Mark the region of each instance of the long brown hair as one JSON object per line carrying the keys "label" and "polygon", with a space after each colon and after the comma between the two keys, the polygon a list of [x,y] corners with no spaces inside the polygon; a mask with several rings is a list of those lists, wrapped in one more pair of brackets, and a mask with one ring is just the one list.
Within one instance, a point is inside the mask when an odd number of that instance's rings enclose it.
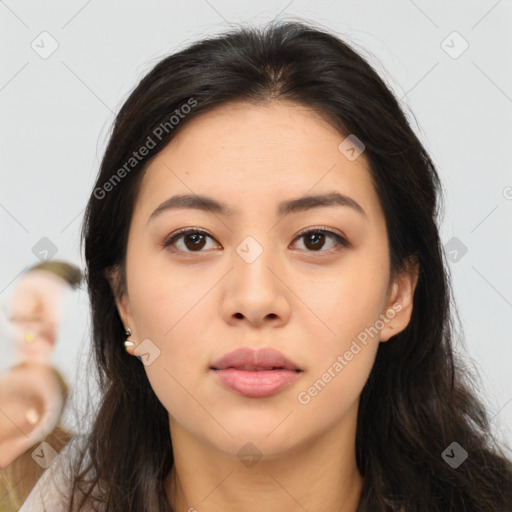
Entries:
{"label": "long brown hair", "polygon": [[[94,500],[110,511],[171,511],[163,484],[174,462],[167,412],[155,395],[139,361],[123,351],[124,328],[116,308],[115,298],[106,276],[116,266],[122,273],[117,293],[124,291],[124,269],[128,231],[141,179],[149,161],[196,115],[235,99],[249,102],[294,101],[313,108],[345,136],[353,134],[365,143],[365,152],[387,225],[392,274],[401,271],[412,258],[420,264],[410,324],[390,342],[380,344],[375,363],[361,396],[356,439],[357,466],[365,479],[358,512],[462,512],[503,512],[512,510],[512,464],[491,434],[488,415],[462,362],[454,356],[452,341],[455,330],[449,272],[438,231],[442,189],[434,164],[412,129],[396,98],[368,62],[339,37],[305,22],[274,22],[262,28],[243,27],[199,41],[157,63],[133,90],[117,116],[86,211],[82,230],[92,314],[92,337],[101,397],[91,432],[86,437],[81,469],[73,474],[73,504],[82,510]],[[455,442],[469,454],[467,460],[455,469],[442,454]],[[133,152],[144,145],[152,147],[147,155],[133,160]],[[93,493],[92,484],[102,491]]]}

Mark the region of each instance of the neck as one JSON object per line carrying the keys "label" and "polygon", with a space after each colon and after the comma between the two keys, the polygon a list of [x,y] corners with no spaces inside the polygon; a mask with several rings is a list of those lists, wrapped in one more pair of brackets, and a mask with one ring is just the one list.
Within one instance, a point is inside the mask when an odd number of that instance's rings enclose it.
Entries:
{"label": "neck", "polygon": [[250,466],[243,464],[237,456],[229,455],[196,438],[181,425],[171,419],[171,437],[173,441],[174,464],[165,482],[169,502],[174,511],[211,512],[221,510],[225,512],[237,511],[254,512],[264,510],[268,512],[295,512],[329,510],[341,512],[356,512],[362,490],[363,480],[357,468],[355,457],[355,421],[350,428],[340,425],[315,440],[308,440],[277,457],[270,459],[262,458]]}

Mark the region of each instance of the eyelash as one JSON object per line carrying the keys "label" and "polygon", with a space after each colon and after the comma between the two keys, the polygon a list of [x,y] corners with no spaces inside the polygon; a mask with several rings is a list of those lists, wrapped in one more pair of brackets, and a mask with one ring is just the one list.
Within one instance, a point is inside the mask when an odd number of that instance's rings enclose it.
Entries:
{"label": "eyelash", "polygon": [[[322,234],[332,238],[343,248],[347,248],[350,247],[350,243],[343,237],[337,233],[322,227],[313,227],[299,232],[297,236],[294,240],[294,242],[300,238],[313,233],[318,234]],[[161,248],[166,248],[172,245],[181,238],[189,234],[194,234],[205,235],[213,239],[214,239],[210,234],[202,230],[194,228],[183,228],[172,234],[161,243]],[[316,253],[325,253],[332,254],[334,249],[324,251],[324,250],[315,251],[307,250],[305,252]],[[189,254],[205,252],[206,251],[201,250],[199,251],[179,251]]]}

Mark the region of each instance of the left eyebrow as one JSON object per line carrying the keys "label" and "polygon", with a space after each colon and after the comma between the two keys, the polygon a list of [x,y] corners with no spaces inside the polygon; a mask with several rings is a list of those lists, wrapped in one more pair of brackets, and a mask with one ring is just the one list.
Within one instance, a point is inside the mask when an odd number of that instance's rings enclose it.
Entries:
{"label": "left eyebrow", "polygon": [[350,197],[336,192],[333,192],[325,194],[304,196],[300,198],[284,201],[279,204],[278,211],[280,215],[286,215],[315,208],[324,207],[342,206],[351,208],[365,217],[366,217],[366,213],[360,204]]}
{"label": "left eyebrow", "polygon": [[[335,192],[325,194],[304,196],[299,198],[284,201],[279,203],[277,211],[278,215],[282,216],[309,210],[315,208],[339,206],[348,207],[353,209],[366,218],[366,213],[360,204],[348,196]],[[148,224],[153,219],[165,211],[184,208],[205,211],[209,211],[227,217],[231,217],[238,212],[227,205],[207,196],[199,195],[178,195],[170,198],[162,203],[153,211],[148,220]]]}

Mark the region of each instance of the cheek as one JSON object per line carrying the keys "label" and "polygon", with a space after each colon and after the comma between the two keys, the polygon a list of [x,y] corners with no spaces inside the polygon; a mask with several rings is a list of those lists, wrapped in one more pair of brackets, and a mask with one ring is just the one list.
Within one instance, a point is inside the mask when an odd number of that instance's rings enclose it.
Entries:
{"label": "cheek", "polygon": [[183,317],[185,313],[175,315],[168,333],[155,340],[160,349],[159,357],[150,365],[145,367],[146,375],[155,394],[164,407],[175,420],[184,425],[200,417],[205,422],[205,408],[200,405],[204,402],[203,397],[207,395],[208,381],[207,375],[209,363],[208,354],[211,347],[212,335],[208,336],[203,323],[198,321],[196,316],[189,315]]}
{"label": "cheek", "polygon": [[[205,289],[211,288],[195,274],[180,272],[170,272],[156,264],[137,265],[134,260],[132,270],[128,269],[129,281],[130,304],[137,331],[137,341],[150,340],[156,347],[157,356],[145,369],[150,384],[161,403],[177,420],[183,420],[181,413],[185,416],[191,415],[194,407],[189,390],[195,397],[200,391],[196,386],[202,371],[206,372],[208,350],[211,346],[211,338],[206,329],[208,313],[205,308],[209,301],[204,297]],[[195,414],[201,414],[199,409]]]}
{"label": "cheek", "polygon": [[369,266],[363,265],[363,260],[355,261],[359,258],[353,257],[353,265],[348,258],[339,269],[307,283],[302,283],[297,293],[301,298],[308,311],[304,311],[304,318],[308,318],[309,330],[313,330],[313,324],[317,325],[316,332],[326,341],[325,345],[334,349],[341,350],[359,334],[375,324],[384,306],[387,288],[387,273],[380,267],[368,271]]}
{"label": "cheek", "polygon": [[301,297],[307,297],[304,301],[317,314],[318,318],[309,314],[309,331],[312,338],[316,338],[311,356],[310,370],[307,381],[301,388],[302,395],[296,396],[301,405],[317,404],[307,409],[312,411],[318,406],[319,414],[323,404],[329,410],[332,406],[345,411],[361,392],[373,365],[380,340],[379,335],[382,325],[380,318],[385,302],[388,275],[386,266],[359,255],[346,261],[340,271],[323,280],[317,280],[315,293],[307,293],[307,287],[303,288]]}
{"label": "cheek", "polygon": [[357,415],[357,404],[374,362],[376,351],[376,346],[369,346],[364,348],[349,361],[341,362],[336,359],[331,360],[320,372],[307,381],[298,391],[296,396],[297,412],[301,419],[301,425],[306,431],[316,429],[320,425],[325,429],[330,429],[346,419],[349,423],[354,422]]}
{"label": "cheek", "polygon": [[329,286],[330,294],[322,296],[323,303],[316,306],[319,312],[323,311],[329,329],[322,327],[324,335],[318,337],[311,355],[309,373],[295,396],[297,401],[306,416],[305,421],[311,422],[311,426],[322,417],[326,424],[332,425],[341,420],[357,400],[366,382],[374,362],[379,345],[379,329],[375,328],[383,303],[383,289],[373,277],[358,274],[348,278],[344,276],[340,281],[340,287]]}
{"label": "cheek", "polygon": [[131,298],[130,302],[137,329],[138,335],[151,339],[165,350],[172,350],[173,354],[180,355],[180,347],[187,346],[191,349],[196,340],[204,339],[205,316],[209,313],[203,309],[211,302],[211,298],[204,294],[213,287],[214,283],[211,277],[204,280],[196,273],[175,272],[171,273],[167,270],[152,269],[148,271],[142,279],[133,279],[130,291]]}

